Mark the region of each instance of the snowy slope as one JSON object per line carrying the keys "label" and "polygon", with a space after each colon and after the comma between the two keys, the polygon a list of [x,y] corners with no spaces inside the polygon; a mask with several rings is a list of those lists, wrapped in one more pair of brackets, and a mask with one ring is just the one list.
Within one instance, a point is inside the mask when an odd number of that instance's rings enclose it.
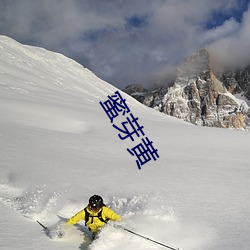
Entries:
{"label": "snowy slope", "polygon": [[[238,249],[245,250],[250,248],[249,230],[250,206],[249,196],[250,185],[249,148],[250,136],[248,132],[197,127],[159,113],[142,105],[124,93],[119,91],[133,114],[144,128],[145,135],[152,141],[160,156],[156,161],[152,160],[138,169],[135,158],[128,153],[127,148],[131,148],[140,142],[140,137],[133,142],[128,138],[122,141],[99,103],[107,100],[107,96],[115,93],[116,88],[98,78],[91,72],[75,62],[61,55],[39,48],[22,45],[7,37],[0,36],[0,198],[1,224],[0,249],[89,249],[93,250],[162,249],[162,247],[108,225],[102,232],[99,239],[91,244],[79,227],[73,227],[62,240],[52,240],[44,234],[41,227],[36,223],[37,219],[52,227],[59,219],[57,215],[68,218],[85,206],[90,195],[96,193],[102,195],[107,205],[123,216],[122,226],[172,247],[181,247],[186,250]],[[114,122],[118,127],[125,120],[125,116],[119,115]]]}

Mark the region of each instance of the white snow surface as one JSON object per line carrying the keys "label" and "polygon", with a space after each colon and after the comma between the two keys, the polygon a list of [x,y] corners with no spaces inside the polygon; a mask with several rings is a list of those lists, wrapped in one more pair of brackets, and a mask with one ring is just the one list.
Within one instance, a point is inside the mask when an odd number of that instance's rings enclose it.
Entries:
{"label": "white snow surface", "polygon": [[[22,45],[7,37],[0,35],[0,204],[1,220],[0,249],[41,249],[138,250],[164,249],[164,247],[116,228],[110,223],[103,229],[98,239],[91,243],[84,233],[86,229],[83,222],[66,230],[64,238],[49,238],[35,220],[40,221],[53,230],[56,226],[65,224],[58,216],[68,218],[86,206],[90,196],[94,194],[102,195],[106,204],[123,217],[122,226],[142,235],[172,247],[187,250],[250,250],[250,159],[249,152],[250,136],[249,132],[194,126],[163,114],[142,105],[121,91],[119,91],[133,114],[144,128],[145,135],[151,140],[159,155],[156,161],[152,160],[143,165],[140,171],[136,164],[136,158],[128,153],[127,148],[131,148],[141,142],[141,137],[132,142],[129,138],[122,140],[118,137],[119,131],[115,129],[99,103],[107,100],[117,89],[100,79],[87,69],[62,55],[39,48]],[[114,122],[118,127],[127,118],[120,113]]]}

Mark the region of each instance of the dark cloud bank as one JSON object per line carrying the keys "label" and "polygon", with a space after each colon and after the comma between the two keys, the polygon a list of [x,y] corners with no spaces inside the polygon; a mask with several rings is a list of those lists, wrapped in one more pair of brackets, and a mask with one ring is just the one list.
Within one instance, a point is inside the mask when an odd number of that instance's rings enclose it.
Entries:
{"label": "dark cloud bank", "polygon": [[46,0],[42,1],[24,0],[0,0],[0,34],[9,36],[23,43],[39,46],[62,53],[76,60],[103,79],[120,88],[132,83],[141,83],[147,86],[165,79],[168,73],[183,59],[202,48],[209,47],[218,60],[224,64],[246,64],[250,62],[250,11],[248,7],[249,1],[245,0],[185,0],[181,1],[169,0],[104,0]]}

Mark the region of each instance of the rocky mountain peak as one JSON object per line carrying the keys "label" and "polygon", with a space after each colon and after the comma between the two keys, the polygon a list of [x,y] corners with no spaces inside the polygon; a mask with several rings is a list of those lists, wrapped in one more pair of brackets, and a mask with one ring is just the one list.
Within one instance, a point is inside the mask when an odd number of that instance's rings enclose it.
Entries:
{"label": "rocky mountain peak", "polygon": [[193,55],[189,57],[178,67],[177,72],[177,77],[192,77],[196,75],[200,75],[204,74],[210,69],[210,65],[209,55],[208,51],[206,49],[202,49]]}
{"label": "rocky mountain peak", "polygon": [[133,92],[129,92],[125,89],[126,92],[133,96],[138,100],[148,106],[156,109],[168,115],[174,116],[197,125],[216,127],[243,129],[250,128],[250,111],[249,107],[245,101],[237,98],[232,94],[237,93],[247,94],[250,83],[250,75],[248,70],[242,70],[237,73],[232,71],[218,74],[213,71],[208,50],[203,49],[189,57],[178,67],[176,79],[171,86],[167,86],[155,87],[148,91],[145,90]]}

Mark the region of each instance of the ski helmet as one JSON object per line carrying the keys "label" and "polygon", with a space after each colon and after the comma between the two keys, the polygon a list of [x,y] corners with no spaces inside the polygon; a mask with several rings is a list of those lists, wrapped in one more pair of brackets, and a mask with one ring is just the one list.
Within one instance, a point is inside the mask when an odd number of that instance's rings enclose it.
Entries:
{"label": "ski helmet", "polygon": [[97,210],[103,207],[104,204],[103,201],[102,197],[98,195],[94,195],[90,197],[89,201],[89,205],[91,209],[96,210]]}

